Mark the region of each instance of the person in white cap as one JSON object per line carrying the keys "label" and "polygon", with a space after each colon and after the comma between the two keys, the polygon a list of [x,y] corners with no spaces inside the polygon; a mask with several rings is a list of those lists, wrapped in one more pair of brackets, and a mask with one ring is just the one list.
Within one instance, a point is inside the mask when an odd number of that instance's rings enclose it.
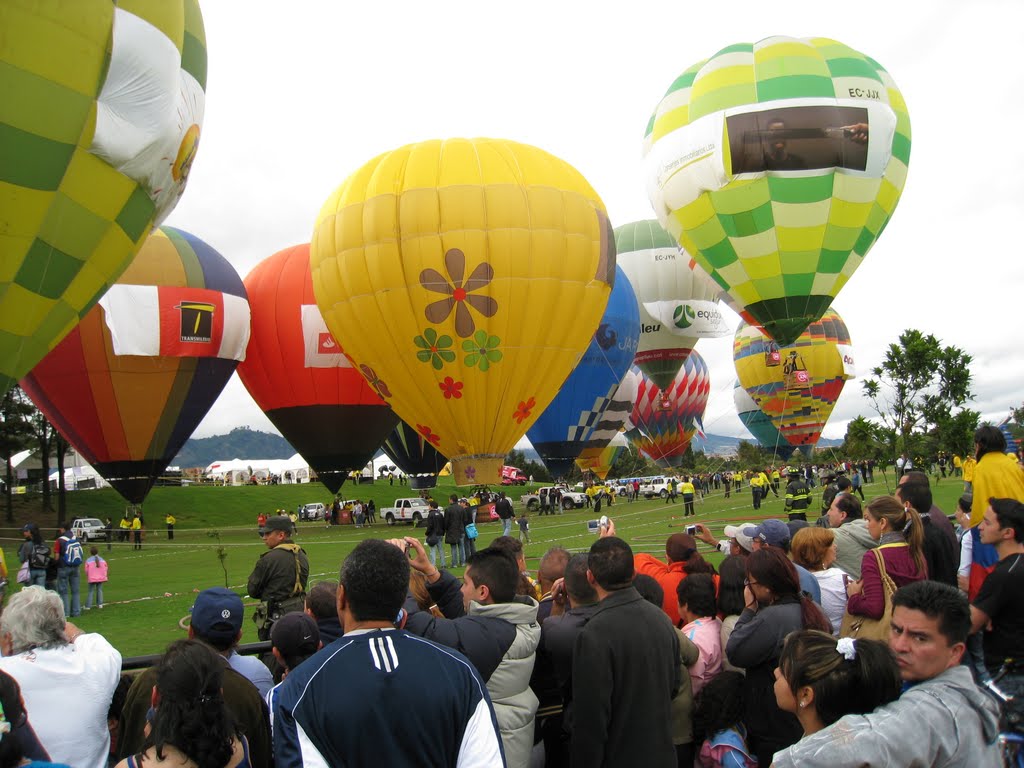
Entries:
{"label": "person in white cap", "polygon": [[718,540],[713,536],[707,526],[701,523],[697,523],[697,530],[696,537],[702,541],[713,546],[726,556],[732,555],[745,556],[750,555],[754,548],[752,537],[743,532],[744,526],[727,525],[724,529],[724,539]]}

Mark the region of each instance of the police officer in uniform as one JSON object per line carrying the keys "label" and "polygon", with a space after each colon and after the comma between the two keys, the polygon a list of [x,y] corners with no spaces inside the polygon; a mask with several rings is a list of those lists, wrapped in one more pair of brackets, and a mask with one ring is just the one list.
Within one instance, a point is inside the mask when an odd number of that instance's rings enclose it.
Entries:
{"label": "police officer in uniform", "polygon": [[292,521],[285,515],[276,515],[268,518],[259,533],[268,549],[260,558],[248,580],[248,594],[262,602],[253,615],[260,640],[268,640],[273,623],[286,613],[304,610],[305,598],[309,572],[309,562],[306,553],[290,539],[293,528]]}
{"label": "police officer in uniform", "polygon": [[788,482],[786,489],[785,506],[789,520],[807,520],[806,511],[810,503],[810,492],[798,469],[787,468]]}

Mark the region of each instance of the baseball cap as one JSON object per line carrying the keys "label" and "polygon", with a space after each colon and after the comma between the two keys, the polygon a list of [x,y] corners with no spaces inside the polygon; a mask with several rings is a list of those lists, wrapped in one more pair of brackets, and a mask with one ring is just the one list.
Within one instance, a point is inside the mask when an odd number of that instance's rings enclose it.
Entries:
{"label": "baseball cap", "polygon": [[303,659],[318,651],[320,640],[320,635],[316,622],[309,616],[303,612],[296,611],[285,614],[273,624],[270,635],[271,643],[281,654],[286,659]]}
{"label": "baseball cap", "polygon": [[786,524],[777,519],[766,519],[756,526],[748,526],[743,529],[744,533],[753,539],[757,539],[771,546],[781,547],[783,543],[790,540],[790,531]]}
{"label": "baseball cap", "polygon": [[743,526],[727,525],[724,529],[724,535],[729,538],[735,539],[738,545],[748,552],[753,552],[753,544],[751,536],[745,533]]}
{"label": "baseball cap", "polygon": [[264,524],[259,530],[260,534],[267,533],[273,531],[282,531],[290,534],[292,530],[292,522],[287,516],[281,515],[275,515],[267,518]]}
{"label": "baseball cap", "polygon": [[197,635],[212,641],[226,641],[235,638],[242,627],[244,608],[241,597],[231,590],[220,587],[203,590],[197,597],[191,611],[191,625]]}

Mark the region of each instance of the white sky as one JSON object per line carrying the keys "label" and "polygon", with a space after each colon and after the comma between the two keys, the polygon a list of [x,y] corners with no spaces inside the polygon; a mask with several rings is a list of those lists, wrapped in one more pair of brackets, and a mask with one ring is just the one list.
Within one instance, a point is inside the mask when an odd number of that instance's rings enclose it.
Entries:
{"label": "white sky", "polygon": [[[586,2],[558,0],[508,2],[358,3],[329,0],[283,2],[203,0],[210,66],[202,140],[185,195],[166,223],[196,234],[221,252],[244,276],[261,260],[284,247],[309,240],[315,217],[328,194],[365,161],[384,151],[421,139],[491,135],[533,144],[567,160],[582,172],[604,199],[614,225],[654,217],[645,193],[640,145],[648,117],[674,78],[691,64],[730,44],[776,35],[833,37],[876,59],[896,79],[911,112],[913,143],[908,183],[888,228],[834,304],[851,331],[860,377],[870,372],[902,330],[914,326],[974,355],[974,407],[989,419],[1000,419],[1024,398],[1018,387],[1024,367],[1017,341],[1024,263],[1013,256],[1015,227],[1024,214],[1024,138],[1024,70],[1019,65],[1024,6],[1019,0],[956,2],[686,2]],[[701,341],[697,348],[711,368],[712,393],[704,421],[707,432],[746,437],[732,403],[731,337]],[[201,438],[242,425],[276,432],[235,376],[195,434]],[[848,382],[823,436],[841,439],[848,419],[873,413],[858,380]]]}

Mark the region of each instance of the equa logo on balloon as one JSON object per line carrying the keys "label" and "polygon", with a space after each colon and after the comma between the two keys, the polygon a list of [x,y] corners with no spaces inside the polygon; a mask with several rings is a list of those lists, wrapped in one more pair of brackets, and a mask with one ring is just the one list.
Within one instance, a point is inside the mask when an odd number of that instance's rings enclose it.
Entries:
{"label": "equa logo on balloon", "polygon": [[188,302],[184,301],[173,308],[179,310],[180,320],[180,342],[209,343],[212,339],[212,329],[215,306],[209,303],[201,302]]}
{"label": "equa logo on balloon", "polygon": [[673,313],[674,325],[680,329],[685,329],[690,327],[696,318],[694,310],[687,304],[681,304],[676,307]]}

